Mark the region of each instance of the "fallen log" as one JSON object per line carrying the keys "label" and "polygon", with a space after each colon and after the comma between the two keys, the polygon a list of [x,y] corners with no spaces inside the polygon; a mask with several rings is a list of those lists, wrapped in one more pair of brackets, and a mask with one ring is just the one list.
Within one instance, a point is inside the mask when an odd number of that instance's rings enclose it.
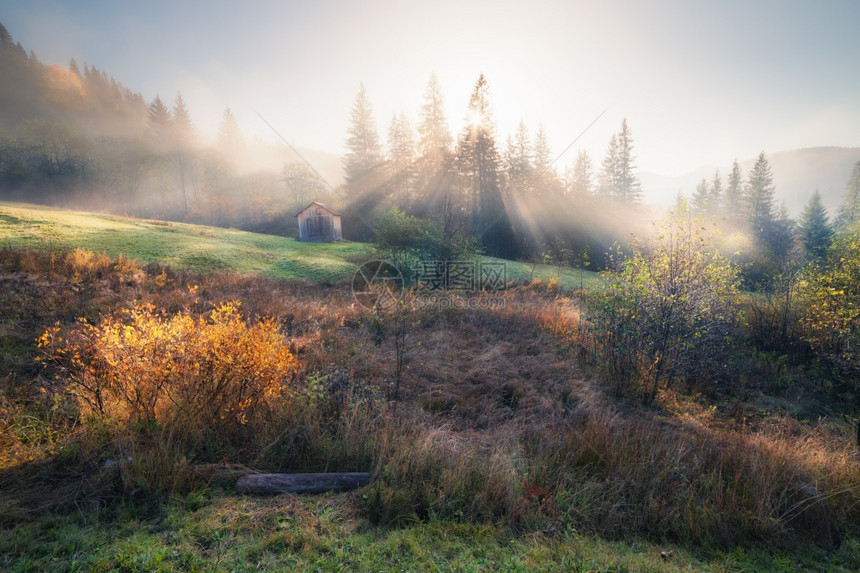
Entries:
{"label": "fallen log", "polygon": [[237,493],[251,495],[274,495],[284,493],[321,493],[329,491],[344,491],[357,488],[369,483],[371,474],[364,472],[342,472],[340,473],[307,473],[285,474],[246,474],[237,481],[236,488]]}

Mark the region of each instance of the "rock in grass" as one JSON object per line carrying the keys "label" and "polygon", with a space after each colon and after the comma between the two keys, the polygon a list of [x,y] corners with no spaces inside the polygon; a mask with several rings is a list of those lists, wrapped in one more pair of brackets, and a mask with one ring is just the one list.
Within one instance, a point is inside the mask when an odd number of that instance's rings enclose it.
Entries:
{"label": "rock in grass", "polygon": [[236,488],[237,493],[251,495],[274,495],[284,493],[321,493],[329,491],[344,491],[357,488],[369,483],[371,474],[364,472],[342,472],[340,473],[307,473],[285,474],[248,474],[243,476],[237,481]]}

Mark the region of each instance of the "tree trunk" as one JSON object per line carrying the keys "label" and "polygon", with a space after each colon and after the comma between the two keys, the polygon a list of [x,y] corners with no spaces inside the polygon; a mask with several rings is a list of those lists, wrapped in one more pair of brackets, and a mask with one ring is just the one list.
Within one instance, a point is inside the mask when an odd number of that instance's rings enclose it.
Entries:
{"label": "tree trunk", "polygon": [[248,474],[243,476],[237,481],[236,488],[237,493],[253,495],[272,495],[284,493],[322,493],[328,491],[344,491],[354,489],[369,483],[371,474],[363,472],[344,472],[342,473],[309,473],[287,474]]}

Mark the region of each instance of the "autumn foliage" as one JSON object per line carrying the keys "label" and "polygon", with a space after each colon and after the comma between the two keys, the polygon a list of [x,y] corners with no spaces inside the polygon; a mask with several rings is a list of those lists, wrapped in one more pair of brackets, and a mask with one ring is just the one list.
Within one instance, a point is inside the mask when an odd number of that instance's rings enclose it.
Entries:
{"label": "autumn foliage", "polygon": [[81,321],[67,335],[58,327],[47,330],[39,339],[39,345],[69,382],[68,389],[77,401],[83,420],[139,433],[151,430],[175,437],[174,441],[196,449],[206,444],[240,446],[251,428],[265,420],[267,412],[289,400],[293,392],[291,382],[296,369],[296,361],[274,320],[262,319],[249,323],[243,318],[237,302],[219,304],[207,316],[195,316],[187,310],[170,315],[158,313],[152,305],[142,304],[105,318],[97,325]]}

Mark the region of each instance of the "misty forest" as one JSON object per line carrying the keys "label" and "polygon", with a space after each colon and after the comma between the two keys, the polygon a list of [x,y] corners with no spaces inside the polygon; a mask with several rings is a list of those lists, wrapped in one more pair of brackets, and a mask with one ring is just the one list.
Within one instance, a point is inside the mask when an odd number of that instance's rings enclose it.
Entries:
{"label": "misty forest", "polygon": [[[245,136],[231,108],[224,109],[217,134],[202,133],[181,93],[162,94],[149,101],[106,71],[71,58],[66,66],[44,64],[0,27],[0,569],[39,570],[59,561],[62,570],[247,569],[373,569],[468,570],[491,562],[499,570],[609,570],[767,570],[781,560],[799,570],[858,570],[860,555],[860,152],[840,175],[839,207],[828,208],[819,189],[808,188],[796,214],[782,201],[768,153],[716,169],[693,188],[680,190],[668,208],[647,203],[636,161],[636,125],[623,119],[598,158],[575,146],[551,150],[544,126],[521,123],[514,133],[498,133],[491,80],[477,69],[471,93],[446,94],[432,70],[416,108],[382,119],[374,115],[373,86],[358,85],[344,130],[343,157]],[[369,472],[370,484],[351,492],[269,498],[237,495],[236,478],[259,472]],[[452,289],[443,295],[466,304],[440,309],[418,305],[421,265],[506,262],[507,282],[494,289]],[[375,258],[392,262],[407,280],[393,308],[365,308],[352,297],[354,269]],[[299,243],[296,214],[315,200],[342,215],[343,240],[335,244]],[[445,99],[462,99],[463,128],[451,132]]]}

